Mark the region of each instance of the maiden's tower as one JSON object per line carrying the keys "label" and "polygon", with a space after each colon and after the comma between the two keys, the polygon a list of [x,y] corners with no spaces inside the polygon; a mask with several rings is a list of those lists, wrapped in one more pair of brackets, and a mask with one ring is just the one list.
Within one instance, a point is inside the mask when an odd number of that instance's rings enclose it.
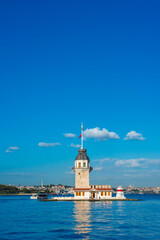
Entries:
{"label": "maiden's tower", "polygon": [[90,161],[85,149],[83,147],[83,123],[81,126],[81,134],[79,138],[81,138],[81,147],[78,151],[78,154],[75,160],[75,166],[72,168],[75,173],[75,179],[74,198],[77,199],[104,199],[111,198],[112,196],[112,189],[110,185],[90,185],[89,182],[89,176],[90,172],[94,169],[90,166]]}

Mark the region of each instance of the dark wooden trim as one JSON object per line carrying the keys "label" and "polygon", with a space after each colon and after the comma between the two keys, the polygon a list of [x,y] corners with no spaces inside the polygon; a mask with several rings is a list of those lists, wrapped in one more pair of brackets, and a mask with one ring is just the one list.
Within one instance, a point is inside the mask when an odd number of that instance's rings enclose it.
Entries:
{"label": "dark wooden trim", "polygon": [[112,188],[95,188],[95,190],[102,191],[112,191]]}
{"label": "dark wooden trim", "polygon": [[75,188],[72,190],[77,191],[82,191],[80,190],[85,191],[86,190],[87,191],[92,189],[90,188]]}

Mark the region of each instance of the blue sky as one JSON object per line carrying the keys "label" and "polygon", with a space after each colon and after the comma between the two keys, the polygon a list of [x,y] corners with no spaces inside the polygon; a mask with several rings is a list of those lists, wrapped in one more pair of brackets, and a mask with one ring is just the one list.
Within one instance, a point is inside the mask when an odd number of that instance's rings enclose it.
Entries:
{"label": "blue sky", "polygon": [[[45,184],[69,184],[74,185],[74,176],[71,171],[78,149],[72,146],[80,143],[79,138],[81,121],[84,121],[84,130],[88,129],[89,133],[84,144],[90,157],[91,163],[95,170],[91,173],[90,180],[91,184],[110,184],[114,186],[120,183],[126,186],[130,184],[137,186],[158,186],[160,178],[160,149],[159,144],[160,126],[160,57],[160,3],[156,1],[115,1],[6,1],[1,1],[0,6],[0,79],[1,83],[0,92],[1,113],[0,122],[0,183],[7,184],[40,184],[42,177]],[[64,133],[72,133],[77,136],[73,138],[65,137]],[[40,142],[45,143],[51,143],[49,147],[39,146]],[[124,140],[128,132],[128,138]]]}

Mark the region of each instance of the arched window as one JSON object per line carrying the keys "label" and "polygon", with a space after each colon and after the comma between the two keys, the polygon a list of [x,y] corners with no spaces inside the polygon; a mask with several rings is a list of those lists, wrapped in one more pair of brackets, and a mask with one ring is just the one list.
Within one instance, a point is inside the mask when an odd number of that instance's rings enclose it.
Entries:
{"label": "arched window", "polygon": [[86,167],[86,162],[84,162],[83,165],[83,167]]}
{"label": "arched window", "polygon": [[78,168],[81,168],[81,162],[78,163]]}

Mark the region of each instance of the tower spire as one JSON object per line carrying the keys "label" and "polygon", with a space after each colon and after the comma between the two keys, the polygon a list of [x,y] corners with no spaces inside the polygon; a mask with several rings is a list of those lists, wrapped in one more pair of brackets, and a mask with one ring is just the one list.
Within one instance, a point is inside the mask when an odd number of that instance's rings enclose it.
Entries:
{"label": "tower spire", "polygon": [[81,149],[83,149],[83,121],[81,124],[81,136],[82,134],[81,141]]}

